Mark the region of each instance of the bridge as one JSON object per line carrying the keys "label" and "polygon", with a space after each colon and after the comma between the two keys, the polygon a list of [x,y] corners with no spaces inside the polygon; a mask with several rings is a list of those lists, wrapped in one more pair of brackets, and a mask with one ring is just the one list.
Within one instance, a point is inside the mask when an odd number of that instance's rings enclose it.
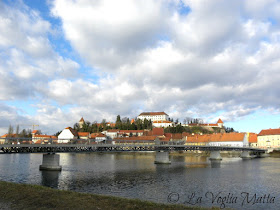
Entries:
{"label": "bridge", "polygon": [[242,147],[217,145],[213,146],[207,145],[188,145],[185,141],[169,142],[162,142],[158,140],[152,141],[127,141],[123,140],[99,142],[85,142],[82,144],[77,141],[73,141],[68,143],[57,143],[50,140],[46,143],[40,144],[35,144],[29,139],[8,139],[2,144],[0,144],[0,153],[44,153],[43,158],[42,165],[40,165],[40,170],[61,170],[62,167],[59,164],[59,154],[55,153],[88,152],[127,152],[132,151],[136,152],[145,151],[156,151],[155,164],[167,163],[171,163],[169,156],[169,152],[174,151],[210,151],[210,161],[215,163],[222,160],[220,153],[220,151],[241,151],[241,159],[250,159],[254,157],[261,157],[266,151],[265,149],[255,148],[246,146]]}

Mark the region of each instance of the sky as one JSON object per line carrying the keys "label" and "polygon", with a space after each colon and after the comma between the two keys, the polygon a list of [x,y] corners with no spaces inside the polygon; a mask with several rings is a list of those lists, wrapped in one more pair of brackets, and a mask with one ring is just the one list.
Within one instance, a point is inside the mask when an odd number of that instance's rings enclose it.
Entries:
{"label": "sky", "polygon": [[114,122],[117,116],[133,118],[145,111],[164,111],[173,119],[178,119],[182,122],[187,117],[203,119],[205,123],[215,123],[220,118],[224,121],[224,125],[240,132],[252,132],[259,133],[262,129],[279,128],[280,120],[280,1],[276,0],[206,0],[55,0],[39,1],[29,0],[0,0],[0,135],[7,133],[9,125],[30,129],[34,123],[44,133],[53,134],[79,121],[81,117],[90,122],[105,120]]}

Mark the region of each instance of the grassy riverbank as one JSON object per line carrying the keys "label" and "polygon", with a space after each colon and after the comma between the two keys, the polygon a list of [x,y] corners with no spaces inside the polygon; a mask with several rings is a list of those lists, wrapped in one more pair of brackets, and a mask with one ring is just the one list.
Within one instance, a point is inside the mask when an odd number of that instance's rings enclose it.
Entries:
{"label": "grassy riverbank", "polygon": [[109,196],[81,193],[70,191],[66,191],[49,188],[41,186],[33,185],[20,184],[5,182],[0,181],[0,209],[69,209],[138,209],[171,209],[169,210],[178,209],[206,209],[204,208],[198,208],[188,207],[180,205],[169,205],[161,204],[133,199],[129,199]]}

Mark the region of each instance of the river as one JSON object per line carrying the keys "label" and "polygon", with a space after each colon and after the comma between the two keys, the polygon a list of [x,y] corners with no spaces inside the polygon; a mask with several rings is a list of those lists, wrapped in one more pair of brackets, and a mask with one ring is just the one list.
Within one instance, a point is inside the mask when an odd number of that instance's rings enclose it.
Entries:
{"label": "river", "polygon": [[62,172],[44,171],[39,171],[39,166],[42,162],[42,154],[0,154],[0,180],[5,181],[41,185],[61,189],[131,198],[135,198],[163,203],[174,203],[209,207],[216,206],[222,208],[247,209],[280,209],[280,159],[276,158],[258,158],[246,161],[239,158],[223,158],[221,164],[212,167],[208,158],[200,156],[171,155],[170,157],[172,164],[166,165],[154,164],[155,152],[132,152],[130,153],[64,153],[60,154],[60,163],[62,166]]}

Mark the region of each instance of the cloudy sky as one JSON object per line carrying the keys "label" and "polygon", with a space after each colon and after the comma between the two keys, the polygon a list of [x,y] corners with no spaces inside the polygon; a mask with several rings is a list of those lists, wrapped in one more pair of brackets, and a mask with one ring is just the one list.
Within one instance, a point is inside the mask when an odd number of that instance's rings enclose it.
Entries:
{"label": "cloudy sky", "polygon": [[276,0],[206,0],[51,0],[45,1],[23,0],[0,0],[0,135],[6,133],[10,124],[15,126],[19,124],[21,128],[31,128],[31,124],[38,124],[43,133],[52,134],[68,126],[73,126],[82,116],[90,122],[103,120],[115,121],[117,115],[132,118],[144,111],[164,111],[174,119],[179,118],[182,122],[185,117],[201,118],[206,122],[213,123],[220,117],[227,126],[239,131],[259,132],[261,129],[278,128],[280,123],[280,1]]}

